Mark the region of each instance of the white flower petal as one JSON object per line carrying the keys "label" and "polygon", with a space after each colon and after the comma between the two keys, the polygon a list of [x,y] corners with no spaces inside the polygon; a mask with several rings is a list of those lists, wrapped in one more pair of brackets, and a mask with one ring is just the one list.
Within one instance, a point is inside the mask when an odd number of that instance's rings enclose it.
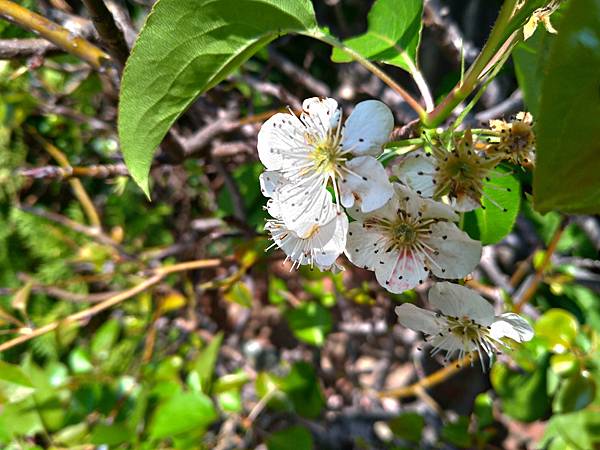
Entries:
{"label": "white flower petal", "polygon": [[398,316],[399,323],[406,327],[414,330],[423,332],[430,335],[437,335],[440,329],[440,325],[437,320],[434,312],[420,308],[410,303],[404,303],[401,305],[396,307],[395,311]]}
{"label": "white flower petal", "polygon": [[435,172],[435,167],[434,160],[426,155],[425,151],[418,151],[412,154],[407,155],[405,159],[398,164],[394,166],[393,171],[400,181],[414,190],[423,197],[432,197],[435,190],[434,178]]}
{"label": "white flower petal", "polygon": [[353,222],[349,224],[347,241],[346,246],[346,255],[351,262],[358,267],[370,270],[374,270],[376,264],[379,264],[381,250],[380,248],[382,240],[380,234],[364,228],[360,222]]}
{"label": "white flower petal", "polygon": [[[362,211],[360,201],[356,201],[353,206],[347,209],[348,214],[354,219],[362,222],[370,218],[376,217],[390,220],[394,220],[397,216],[397,211],[399,207],[399,198],[394,191],[391,197],[384,205],[377,209],[366,213]],[[393,189],[396,184],[392,184]]]}
{"label": "white flower petal", "polygon": [[420,256],[409,250],[404,249],[387,252],[383,246],[381,250],[383,253],[380,258],[375,264],[375,272],[376,278],[380,285],[390,292],[395,293],[400,293],[413,288],[420,284],[427,279],[429,274],[425,269],[424,263]]}
{"label": "white flower petal", "polygon": [[270,198],[274,196],[276,190],[286,182],[286,180],[279,172],[273,171],[264,171],[259,177],[260,187],[262,194],[266,197]]}
{"label": "white flower petal", "polygon": [[341,116],[336,99],[328,98],[313,97],[305,100],[304,101],[302,106],[305,112],[301,116],[302,121],[310,128],[318,132],[323,138],[329,130],[334,128],[337,126]]}
{"label": "white flower petal", "polygon": [[281,220],[281,203],[274,198],[270,198],[267,202],[266,209],[270,216],[276,219]]}
{"label": "white flower petal", "polygon": [[451,205],[456,211],[461,212],[467,212],[472,211],[480,207],[481,203],[472,197],[466,194],[460,194],[455,198],[451,198]]}
{"label": "white flower petal", "polygon": [[439,201],[435,201],[431,199],[423,199],[421,208],[420,209],[423,219],[433,218],[446,220],[454,222],[458,221],[460,217],[451,207]]}
{"label": "white flower petal", "polygon": [[315,255],[315,263],[321,270],[328,269],[333,266],[336,260],[345,250],[348,228],[348,219],[345,213],[339,213],[333,221],[334,225],[334,230],[332,235],[326,240],[326,236],[315,235],[313,239],[318,243],[324,244]]}
{"label": "white flower petal", "polygon": [[344,207],[352,207],[356,201],[360,202],[361,211],[366,213],[377,209],[381,207],[390,199],[393,194],[393,188],[389,180],[384,167],[378,160],[371,156],[360,156],[348,161],[345,166],[351,171],[344,174],[344,177],[339,185],[341,193],[341,202]]}
{"label": "white flower petal", "polygon": [[344,150],[349,150],[356,155],[369,155],[378,156],[382,151],[383,145],[388,142],[389,136],[393,129],[394,123],[393,115],[389,108],[382,102],[374,100],[368,100],[362,102],[357,105],[346,121],[342,143]]}
{"label": "white flower petal", "polygon": [[453,317],[461,318],[465,316],[476,321],[480,325],[487,326],[492,324],[494,320],[494,308],[485,299],[466,287],[446,282],[441,282],[435,284],[430,290],[428,296],[429,301],[432,307],[438,309],[444,314]]}
{"label": "white flower petal", "polygon": [[481,243],[470,238],[467,233],[460,230],[455,224],[446,222],[438,222],[431,226],[432,235],[424,241],[428,246],[437,251],[437,254],[431,253],[429,255],[432,261],[430,267],[433,273],[440,278],[455,279],[464,277],[473,271],[481,259],[482,248]]}
{"label": "white flower petal", "polygon": [[534,332],[530,324],[522,317],[514,313],[504,313],[497,318],[491,325],[491,330],[490,332],[493,337],[498,340],[504,337],[507,337],[517,342],[525,342],[530,340],[534,337]]}
{"label": "white flower petal", "polygon": [[303,179],[296,183],[287,183],[281,186],[276,192],[276,197],[281,204],[280,211],[281,218],[289,229],[297,233],[299,237],[303,238],[309,235],[313,232],[315,226],[322,226],[334,219],[337,213],[337,209],[330,193],[326,188],[326,179],[324,175],[319,179]]}
{"label": "white flower petal", "polygon": [[264,166],[269,170],[279,170],[296,162],[294,158],[290,158],[290,155],[307,153],[311,150],[304,139],[305,127],[295,115],[283,113],[277,113],[268,119],[262,126],[258,134],[257,142],[257,146],[259,157]]}

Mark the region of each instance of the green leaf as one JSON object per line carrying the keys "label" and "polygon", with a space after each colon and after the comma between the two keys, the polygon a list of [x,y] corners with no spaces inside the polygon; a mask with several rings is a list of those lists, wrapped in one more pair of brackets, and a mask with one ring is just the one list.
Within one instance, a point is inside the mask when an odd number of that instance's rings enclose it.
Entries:
{"label": "green leaf", "polygon": [[521,195],[519,181],[513,176],[503,172],[490,176],[490,180],[484,184],[484,197],[482,201],[483,208],[479,208],[464,215],[463,227],[472,238],[481,241],[483,245],[495,244],[500,241],[511,232],[519,212]]}
{"label": "green leaf", "polygon": [[551,450],[580,449],[591,449],[596,448],[600,442],[600,415],[595,411],[586,411],[567,414],[558,414],[551,417],[547,424],[542,441],[538,444],[537,448],[547,448]]}
{"label": "green leaf", "polygon": [[547,412],[550,406],[550,400],[547,395],[546,390],[546,375],[547,369],[544,367],[539,367],[530,373],[519,373],[511,370],[505,365],[501,363],[495,363],[492,369],[490,379],[495,391],[502,400],[502,411],[509,416],[517,420],[527,422],[531,422],[542,418]]}
{"label": "green leaf", "polygon": [[296,0],[292,2],[277,0],[159,0],[149,15],[132,51],[123,75],[119,104],[119,133],[121,148],[128,168],[135,181],[149,195],[148,176],[154,152],[174,122],[198,96],[217,84],[225,78],[268,42],[285,33],[315,30],[316,24],[312,5],[309,0]]}
{"label": "green leaf", "polygon": [[572,375],[579,371],[579,363],[577,358],[574,354],[570,353],[564,354],[555,354],[551,356],[550,361],[550,366],[553,372],[557,375],[563,377],[567,377]]}
{"label": "green leaf", "polygon": [[7,402],[18,402],[26,398],[34,392],[34,388],[30,379],[24,371],[18,366],[7,363],[3,361],[0,361],[0,404]]}
{"label": "green leaf", "polygon": [[219,332],[199,354],[193,363],[193,370],[198,374],[201,388],[204,393],[208,393],[213,375],[216,362],[218,357],[218,353],[223,339],[223,333]]}
{"label": "green leaf", "polygon": [[332,327],[332,320],[330,312],[320,304],[313,302],[303,304],[297,308],[286,312],[286,317],[291,330],[298,339],[309,344],[319,346],[323,345],[326,336]]}
{"label": "green leaf", "polygon": [[[421,19],[423,7],[423,0],[376,0],[368,15],[368,30],[365,34],[343,41],[346,45],[359,53],[367,59],[383,62],[400,67],[412,73],[416,66],[416,59],[422,25]],[[353,59],[342,50],[334,48],[332,54],[332,61],[337,62],[349,62]]]}
{"label": "green leaf", "polygon": [[[512,54],[515,68],[515,72],[519,86],[523,92],[524,102],[527,107],[528,111],[532,113],[534,119],[538,117],[542,82],[545,76],[544,72],[544,68],[549,58],[550,51],[550,47],[556,38],[556,35],[547,32],[542,25],[531,38],[518,44]],[[554,25],[556,14],[552,15]]]}
{"label": "green leaf", "polygon": [[314,447],[313,439],[311,433],[306,428],[299,426],[292,426],[272,434],[267,440],[267,446],[268,450],[312,450]]}
{"label": "green leaf", "polygon": [[442,429],[441,434],[442,439],[460,448],[472,448],[472,439],[468,429],[469,427],[469,421],[467,417],[463,416],[459,416],[457,421],[446,424]]}
{"label": "green leaf", "polygon": [[424,417],[420,414],[412,412],[404,413],[396,417],[389,422],[389,426],[396,437],[416,443],[420,442],[422,436],[422,432],[425,424]]}
{"label": "green leaf", "polygon": [[297,362],[292,368],[289,374],[278,382],[278,386],[288,397],[291,401],[297,413],[304,417],[315,418],[319,415],[325,403],[314,368],[309,364],[302,362]]}
{"label": "green leaf", "polygon": [[563,353],[570,348],[578,333],[579,327],[577,319],[570,313],[562,309],[554,308],[545,312],[538,320],[535,324],[535,333],[537,337],[542,339],[548,344],[548,348],[557,353]]}
{"label": "green leaf", "polygon": [[541,212],[546,212],[554,209],[569,213],[600,213],[600,157],[600,129],[598,122],[600,111],[598,72],[600,65],[600,3],[594,0],[580,0],[568,2],[560,31],[554,42],[548,63],[545,69],[546,76],[543,81],[537,128],[537,159],[533,185],[535,208]]}
{"label": "green leaf", "polygon": [[593,401],[596,393],[596,384],[594,380],[588,376],[584,376],[580,374],[576,374],[569,378],[562,383],[553,401],[553,411],[556,413],[563,413],[574,412],[583,409]]}
{"label": "green leaf", "polygon": [[91,341],[90,349],[93,357],[99,360],[106,360],[110,355],[113,347],[117,340],[120,330],[119,320],[114,319],[110,319],[97,329]]}
{"label": "green leaf", "polygon": [[485,392],[478,395],[475,399],[473,412],[477,419],[478,429],[481,430],[493,424],[494,420],[493,405],[493,401],[489,393]]}
{"label": "green leaf", "polygon": [[217,419],[217,414],[210,398],[202,393],[188,392],[181,392],[171,397],[157,407],[149,428],[150,435],[154,438],[159,439],[196,430],[200,430],[205,428]]}
{"label": "green leaf", "polygon": [[96,425],[92,431],[91,440],[92,443],[99,446],[101,445],[116,446],[124,442],[129,442],[135,435],[126,425],[119,423],[110,425],[102,424]]}

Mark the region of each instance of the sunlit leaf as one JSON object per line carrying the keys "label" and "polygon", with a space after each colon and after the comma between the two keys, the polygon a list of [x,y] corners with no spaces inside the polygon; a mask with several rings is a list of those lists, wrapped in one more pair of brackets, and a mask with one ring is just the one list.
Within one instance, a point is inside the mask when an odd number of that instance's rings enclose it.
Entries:
{"label": "sunlit leaf", "polygon": [[288,32],[311,30],[316,27],[312,3],[307,0],[284,2],[277,0],[159,0],[154,6],[136,42],[123,74],[119,104],[119,133],[121,148],[130,173],[141,188],[149,195],[148,176],[154,152],[173,123],[198,96],[224,79],[262,47],[277,37]]}

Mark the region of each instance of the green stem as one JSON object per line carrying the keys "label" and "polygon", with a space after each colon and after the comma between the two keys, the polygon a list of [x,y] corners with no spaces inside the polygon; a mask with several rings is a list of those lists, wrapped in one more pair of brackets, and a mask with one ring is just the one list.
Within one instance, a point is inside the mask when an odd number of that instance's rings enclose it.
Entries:
{"label": "green stem", "polygon": [[422,121],[427,118],[427,113],[417,100],[413,97],[390,77],[378,67],[360,54],[334,37],[319,30],[314,30],[303,34],[319,40],[341,50],[349,55],[353,59],[364,67],[380,79],[401,96],[407,103],[417,114]]}
{"label": "green stem", "polygon": [[505,31],[513,15],[517,0],[506,0],[501,9],[497,20],[484,47],[465,75],[464,81],[458,83],[454,88],[436,108],[422,119],[424,126],[431,128],[438,126],[449,116],[456,106],[464,100],[475,88],[482,72],[496,55],[498,47],[501,45],[505,35]]}

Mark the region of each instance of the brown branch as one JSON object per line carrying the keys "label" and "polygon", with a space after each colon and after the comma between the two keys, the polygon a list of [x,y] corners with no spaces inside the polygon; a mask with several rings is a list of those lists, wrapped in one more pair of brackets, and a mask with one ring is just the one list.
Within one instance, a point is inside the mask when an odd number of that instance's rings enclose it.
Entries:
{"label": "brown branch", "polygon": [[102,70],[108,60],[110,60],[110,56],[97,47],[80,37],[75,36],[68,30],[38,14],[31,11],[9,0],[0,0],[0,16],[1,16],[28,30],[37,33],[60,48],[82,59],[87,62],[94,68],[98,70]]}
{"label": "brown branch", "polygon": [[34,56],[40,56],[61,51],[57,46],[45,39],[28,38],[26,39],[0,39],[0,59],[5,59],[28,58]]}
{"label": "brown branch", "polygon": [[473,363],[478,357],[476,354],[474,355],[468,355],[460,360],[453,362],[413,384],[405,387],[385,391],[378,393],[378,397],[385,397],[402,398],[416,396],[421,391],[441,383],[461,370],[465,365]]}
{"label": "brown branch", "polygon": [[18,170],[18,174],[25,177],[40,179],[68,179],[74,177],[107,178],[117,176],[128,176],[129,172],[124,164],[113,164],[69,167],[65,168],[56,166],[45,166]]}
{"label": "brown branch", "polygon": [[106,45],[108,51],[115,61],[118,61],[123,68],[129,55],[129,50],[122,31],[116,24],[112,14],[102,0],[83,0],[83,2],[90,13],[92,21],[101,39]]}

